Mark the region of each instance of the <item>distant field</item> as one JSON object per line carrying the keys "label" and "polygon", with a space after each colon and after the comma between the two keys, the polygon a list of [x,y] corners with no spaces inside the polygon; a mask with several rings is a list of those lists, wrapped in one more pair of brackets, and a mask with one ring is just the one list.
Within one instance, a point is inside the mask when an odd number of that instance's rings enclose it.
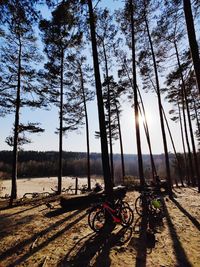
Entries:
{"label": "distant field", "polygon": [[[51,188],[55,190],[56,190],[57,182],[57,177],[48,177],[44,178],[34,178],[18,179],[17,182],[17,186],[18,198],[22,197],[25,193],[31,193],[35,192],[39,193],[46,192],[53,192]],[[10,195],[11,189],[11,180],[5,180],[1,182],[0,192],[0,196],[5,196],[6,194]],[[75,188],[75,178],[73,177],[63,177],[63,188],[67,188],[72,185],[72,188]],[[87,178],[78,178],[78,184],[80,188],[83,184],[87,184]],[[98,178],[91,178],[92,185],[93,187],[97,181],[101,184],[104,182]]]}

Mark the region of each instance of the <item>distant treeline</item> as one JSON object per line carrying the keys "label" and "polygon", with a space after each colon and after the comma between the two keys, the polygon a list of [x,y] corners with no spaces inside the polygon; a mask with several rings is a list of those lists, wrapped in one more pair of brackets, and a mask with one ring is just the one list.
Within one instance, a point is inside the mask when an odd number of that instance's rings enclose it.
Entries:
{"label": "distant treeline", "polygon": [[[18,178],[35,177],[40,177],[57,176],[58,172],[58,152],[52,151],[45,152],[29,151],[19,151],[18,168]],[[86,153],[82,152],[63,152],[63,176],[87,176],[87,157]],[[12,151],[0,151],[0,176],[5,179],[11,177],[12,165]],[[125,164],[125,169],[126,175],[138,176],[137,155],[124,154]],[[91,153],[90,158],[91,171],[91,175],[102,175],[101,153]],[[154,155],[155,162],[157,167],[157,170],[160,176],[164,176],[164,154],[160,155]],[[144,169],[145,174],[146,178],[151,177],[151,172],[150,159],[149,155],[143,155]],[[120,176],[121,164],[121,158],[119,154],[114,154],[114,164],[115,176]],[[175,156],[171,155],[171,160],[172,162]]]}

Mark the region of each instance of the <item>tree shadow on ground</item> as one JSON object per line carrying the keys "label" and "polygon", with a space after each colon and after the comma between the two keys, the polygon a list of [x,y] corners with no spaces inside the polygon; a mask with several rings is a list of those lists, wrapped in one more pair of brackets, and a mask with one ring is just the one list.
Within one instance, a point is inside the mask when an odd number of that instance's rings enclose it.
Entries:
{"label": "tree shadow on ground", "polygon": [[197,219],[190,214],[187,210],[183,208],[179,202],[173,198],[171,199],[173,202],[177,207],[184,215],[188,217],[195,227],[200,231],[200,224]]}
{"label": "tree shadow on ground", "polygon": [[[146,236],[147,230],[147,226],[148,228],[147,222],[147,218],[143,213],[142,217],[138,218],[138,221],[136,221],[137,225],[137,226],[139,229],[139,236],[137,240],[135,240],[135,248],[137,253],[136,256],[136,261],[135,266],[138,267],[142,267],[146,266],[147,250],[147,234]],[[136,225],[136,223],[134,227],[135,229]]]}
{"label": "tree shadow on ground", "polygon": [[39,205],[35,205],[31,207],[28,207],[24,206],[23,205],[22,210],[16,212],[11,214],[1,214],[1,217],[8,218],[9,217],[13,217],[14,216],[22,213],[33,209],[38,207],[42,205],[43,204],[37,204]]}
{"label": "tree shadow on ground", "polygon": [[192,267],[192,266],[188,259],[184,249],[180,241],[178,236],[174,225],[170,217],[166,204],[164,202],[164,206],[163,204],[166,219],[170,234],[171,238],[173,242],[174,253],[175,253],[176,258],[177,262],[177,266]]}
{"label": "tree shadow on ground", "polygon": [[[55,217],[67,212],[67,211],[62,208],[56,208],[58,209],[48,211],[45,215],[45,217],[50,218]],[[80,209],[79,212],[81,211]]]}
{"label": "tree shadow on ground", "polygon": [[8,217],[4,217],[0,215],[1,224],[0,235],[0,240],[2,241],[5,236],[12,235],[20,228],[24,226],[22,225],[29,223],[34,219],[34,215],[29,215],[13,219],[13,218]]}
{"label": "tree shadow on ground", "polygon": [[148,224],[148,218],[143,216],[139,216],[141,217],[138,217],[133,226],[133,230],[134,234],[131,239],[128,246],[132,246],[136,252],[136,259],[135,266],[138,267],[144,267],[146,266],[147,254],[150,254],[155,247],[157,241],[156,240],[155,235],[153,231],[149,229]]}
{"label": "tree shadow on ground", "polygon": [[[44,237],[50,232],[80,213],[80,211],[78,210],[67,216],[66,217],[59,220],[52,224],[47,228],[44,229],[32,235],[27,239],[23,240],[19,242],[15,245],[5,250],[0,256],[1,260],[3,260],[14,254],[19,251],[23,251],[27,245],[31,245],[35,240],[39,238]],[[52,241],[61,235],[66,231],[68,230],[75,224],[84,217],[86,216],[85,212],[82,216],[78,217],[78,219],[70,223],[64,228],[60,231],[56,232],[57,233],[47,239],[38,246],[33,250],[28,252],[25,251],[25,254],[24,254],[13,263],[9,266],[16,266],[16,265],[21,263],[26,259],[32,255],[45,246],[46,246]]]}
{"label": "tree shadow on ground", "polygon": [[[18,259],[10,265],[10,267],[19,265],[20,264],[40,250],[46,246],[51,242],[53,241],[60,236],[66,232],[72,227],[75,225],[86,216],[86,213],[84,213],[75,220],[66,225],[63,229],[57,232],[47,239],[40,244],[38,245],[32,250],[28,252],[23,255]],[[80,211],[77,212],[80,213]]]}
{"label": "tree shadow on ground", "polygon": [[132,227],[117,229],[117,232],[112,232],[115,226],[111,226],[106,229],[98,234],[93,234],[83,243],[79,242],[83,240],[83,238],[77,242],[75,246],[69,251],[65,257],[58,266],[63,267],[65,266],[84,267],[90,266],[91,261],[92,265],[98,267],[109,267],[111,263],[111,259],[109,257],[110,250],[115,246],[124,244],[130,240],[132,233]]}

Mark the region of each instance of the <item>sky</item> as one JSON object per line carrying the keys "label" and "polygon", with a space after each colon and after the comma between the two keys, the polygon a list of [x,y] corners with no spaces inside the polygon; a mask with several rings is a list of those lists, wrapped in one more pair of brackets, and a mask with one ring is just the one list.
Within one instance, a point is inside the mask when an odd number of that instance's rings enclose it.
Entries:
{"label": "sky", "polygon": [[[30,121],[33,122],[41,122],[41,127],[45,128],[45,132],[40,134],[33,134],[29,135],[33,143],[23,146],[23,150],[50,151],[58,151],[58,142],[59,138],[55,131],[59,124],[58,117],[58,108],[52,107],[50,111],[40,110],[28,110],[22,111],[21,116],[24,122]],[[142,93],[147,115],[153,154],[160,154],[164,152],[162,137],[160,128],[160,121],[158,111],[158,105],[157,96],[151,92],[147,93]],[[131,103],[127,101],[123,103],[121,121],[121,126],[123,143],[124,153],[129,154],[137,154],[134,114],[134,110],[131,107]],[[69,151],[86,152],[86,141],[85,128],[84,126],[77,132],[69,132],[63,139],[63,151]],[[100,140],[95,138],[95,131],[99,130],[97,107],[96,98],[95,101],[88,103],[88,111],[90,135],[90,152],[101,152],[100,144]],[[0,150],[12,150],[5,142],[6,137],[10,134],[14,120],[14,114],[12,114],[0,119],[1,130],[0,139]],[[177,152],[181,152],[183,151],[182,147],[180,129],[180,125],[169,120],[170,127],[174,140]],[[149,154],[147,143],[143,128],[141,127],[142,154]],[[105,2],[110,9],[120,7],[120,1],[113,2],[104,0],[100,3],[105,6]],[[164,107],[168,118],[169,118],[168,113],[171,107],[164,99],[162,95],[163,107]],[[113,148],[114,153],[120,153],[119,141],[115,141]],[[167,132],[168,150],[173,153],[172,145]]]}

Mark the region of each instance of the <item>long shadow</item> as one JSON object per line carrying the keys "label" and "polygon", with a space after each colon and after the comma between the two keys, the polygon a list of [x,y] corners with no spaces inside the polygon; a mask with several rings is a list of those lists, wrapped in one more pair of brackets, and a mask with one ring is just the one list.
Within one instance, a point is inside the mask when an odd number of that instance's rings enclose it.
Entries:
{"label": "long shadow", "polygon": [[[32,251],[25,254],[14,262],[7,266],[10,267],[16,266],[23,262],[28,258],[40,250],[44,247],[48,245],[49,243],[53,241],[67,231],[74,225],[77,223],[87,215],[85,212],[82,216],[80,216],[74,221],[70,223],[64,228],[60,231],[55,234],[33,249]],[[80,211],[77,212],[80,213]]]}
{"label": "long shadow", "polygon": [[200,224],[196,218],[191,215],[188,211],[184,209],[178,201],[173,198],[171,199],[173,202],[185,216],[187,216],[198,230],[200,231]]}
{"label": "long shadow", "polygon": [[78,210],[68,216],[56,222],[50,226],[50,227],[43,230],[35,234],[29,238],[20,242],[16,245],[15,246],[10,248],[3,252],[0,256],[1,260],[3,260],[8,257],[12,255],[14,253],[16,253],[16,251],[20,250],[25,246],[29,244],[34,242],[38,237],[41,237],[45,235],[52,230],[57,227],[64,223],[65,221],[69,220],[81,212]]}
{"label": "long shadow", "polygon": [[166,218],[170,233],[171,238],[173,242],[173,246],[178,265],[178,266],[191,267],[193,267],[192,266],[188,259],[184,249],[183,248],[181,243],[176,232],[176,230],[173,224],[166,206],[164,202],[164,205],[163,205]]}
{"label": "long shadow", "polygon": [[147,220],[147,216],[145,216],[145,214],[142,215],[139,233],[138,246],[135,248],[137,248],[136,263],[135,267],[145,267],[146,265],[147,252],[146,239],[146,234],[148,221]]}
{"label": "long shadow", "polygon": [[53,202],[59,199],[59,196],[55,195],[50,195],[52,196],[48,196],[41,198],[37,199],[39,198],[28,199],[22,202],[21,203],[20,199],[14,200],[8,199],[2,202],[0,202],[0,211],[2,210],[6,210],[13,209],[20,206],[31,205],[41,205],[46,203],[44,202]]}
{"label": "long shadow", "polygon": [[50,218],[61,215],[62,214],[68,212],[62,208],[56,208],[58,209],[48,211],[45,215],[45,217]]}
{"label": "long shadow", "polygon": [[[5,236],[14,234],[19,228],[24,227],[21,225],[29,223],[34,219],[34,215],[28,215],[21,218],[16,218],[18,219],[13,220],[13,218],[6,218],[2,219],[1,223],[0,236],[1,243]],[[1,216],[0,218],[1,220]]]}
{"label": "long shadow", "polygon": [[75,246],[70,250],[62,261],[58,266],[62,267],[66,266],[83,267],[89,266],[90,261],[96,256],[94,266],[99,267],[109,267],[111,263],[111,261],[109,257],[109,253],[112,247],[118,244],[120,244],[129,241],[127,240],[131,238],[132,232],[132,228],[130,232],[130,237],[125,240],[126,241],[121,241],[125,233],[126,229],[122,228],[116,233],[111,233],[112,229],[109,229],[98,234],[99,235],[95,234],[88,239],[84,243],[78,250],[74,256],[69,255],[74,251],[75,247]]}
{"label": "long shadow", "polygon": [[36,205],[32,207],[25,209],[22,210],[11,214],[6,214],[8,215],[1,214],[2,217],[6,218],[14,216],[18,214],[20,214],[29,210],[31,210],[40,206],[44,204],[39,204],[37,205]]}

